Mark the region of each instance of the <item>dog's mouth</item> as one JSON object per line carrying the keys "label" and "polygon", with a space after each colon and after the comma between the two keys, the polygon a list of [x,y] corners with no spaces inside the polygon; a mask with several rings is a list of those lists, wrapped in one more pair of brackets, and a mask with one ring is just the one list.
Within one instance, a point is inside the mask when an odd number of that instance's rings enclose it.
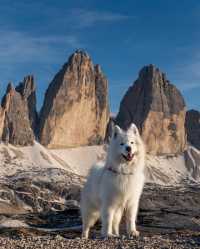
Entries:
{"label": "dog's mouth", "polygon": [[122,155],[125,160],[130,162],[130,160],[131,162],[134,157],[134,154],[129,153],[126,155],[122,154]]}

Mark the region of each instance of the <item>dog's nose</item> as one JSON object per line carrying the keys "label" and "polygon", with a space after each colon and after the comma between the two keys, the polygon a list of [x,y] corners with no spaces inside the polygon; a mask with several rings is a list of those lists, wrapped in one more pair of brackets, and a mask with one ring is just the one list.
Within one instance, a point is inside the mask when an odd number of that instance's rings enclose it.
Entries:
{"label": "dog's nose", "polygon": [[126,150],[127,152],[131,152],[131,147],[130,146],[126,146]]}

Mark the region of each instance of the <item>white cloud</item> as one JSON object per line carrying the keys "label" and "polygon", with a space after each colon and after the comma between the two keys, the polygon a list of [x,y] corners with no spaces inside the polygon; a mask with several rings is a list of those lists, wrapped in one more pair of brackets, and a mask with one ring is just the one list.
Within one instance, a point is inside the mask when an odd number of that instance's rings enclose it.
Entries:
{"label": "white cloud", "polygon": [[80,9],[76,8],[78,9],[73,9],[68,12],[68,15],[71,17],[69,18],[74,22],[75,26],[82,28],[83,27],[89,27],[93,26],[98,23],[109,23],[123,21],[128,19],[132,17],[122,14],[113,12],[103,11],[88,10],[84,9]]}
{"label": "white cloud", "polygon": [[[65,30],[65,35],[61,34],[57,36],[55,35],[41,35],[37,36],[32,33],[23,31],[13,30],[5,30],[6,26],[0,32],[0,68],[4,68],[4,67],[9,65],[9,68],[17,63],[36,62],[48,62],[53,59],[55,64],[55,59],[59,57],[62,49],[65,53],[70,50],[85,47],[86,45],[82,43],[74,32],[74,28],[82,28],[94,26],[98,23],[109,23],[126,20],[131,17],[123,14],[104,11],[89,10],[77,8],[68,10],[65,15],[58,15],[58,13],[51,13],[55,11],[50,8],[48,11],[48,21],[47,26],[54,27],[63,27],[63,33]],[[69,27],[73,31],[66,32],[65,27]],[[22,9],[23,9],[27,6],[23,2]],[[52,20],[52,15],[54,17]]]}
{"label": "white cloud", "polygon": [[200,88],[200,54],[191,52],[190,54],[190,58],[181,62],[179,62],[179,65],[176,65],[174,66],[175,70],[174,70],[172,75],[174,75],[174,81],[178,87],[179,88],[184,92],[195,89]]}
{"label": "white cloud", "polygon": [[181,82],[183,83],[179,82],[177,84],[178,88],[180,88],[183,92],[186,91],[198,88],[200,88],[200,82],[191,82],[187,81],[189,82]]}
{"label": "white cloud", "polygon": [[60,45],[66,46],[66,48],[70,47],[74,49],[81,46],[81,44],[78,39],[78,38],[72,35],[52,36],[33,36],[29,34],[21,32],[15,31],[0,31],[0,62],[5,64],[6,63],[11,63],[13,64],[19,62],[25,62],[29,61],[31,62],[38,61],[43,62],[48,61],[50,57],[54,57],[58,50]]}

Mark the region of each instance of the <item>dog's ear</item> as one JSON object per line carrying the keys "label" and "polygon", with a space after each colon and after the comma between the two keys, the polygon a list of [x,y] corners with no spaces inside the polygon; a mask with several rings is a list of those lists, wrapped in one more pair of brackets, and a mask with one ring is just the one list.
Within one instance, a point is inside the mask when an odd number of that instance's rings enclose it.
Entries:
{"label": "dog's ear", "polygon": [[113,131],[113,137],[116,138],[121,132],[121,128],[117,125],[115,125]]}
{"label": "dog's ear", "polygon": [[139,132],[137,126],[133,123],[131,123],[130,128],[129,126],[128,132],[134,133],[135,135],[139,135]]}

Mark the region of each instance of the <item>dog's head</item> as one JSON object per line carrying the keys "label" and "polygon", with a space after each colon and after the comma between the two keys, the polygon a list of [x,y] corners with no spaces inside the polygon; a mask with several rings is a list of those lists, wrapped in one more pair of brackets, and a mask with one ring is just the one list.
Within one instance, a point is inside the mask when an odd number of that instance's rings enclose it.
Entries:
{"label": "dog's head", "polygon": [[125,163],[130,163],[134,160],[137,155],[139,151],[138,144],[140,140],[140,137],[139,132],[135,124],[131,124],[128,130],[126,131],[122,130],[117,124],[114,128],[112,136],[110,143],[110,151],[112,159]]}

